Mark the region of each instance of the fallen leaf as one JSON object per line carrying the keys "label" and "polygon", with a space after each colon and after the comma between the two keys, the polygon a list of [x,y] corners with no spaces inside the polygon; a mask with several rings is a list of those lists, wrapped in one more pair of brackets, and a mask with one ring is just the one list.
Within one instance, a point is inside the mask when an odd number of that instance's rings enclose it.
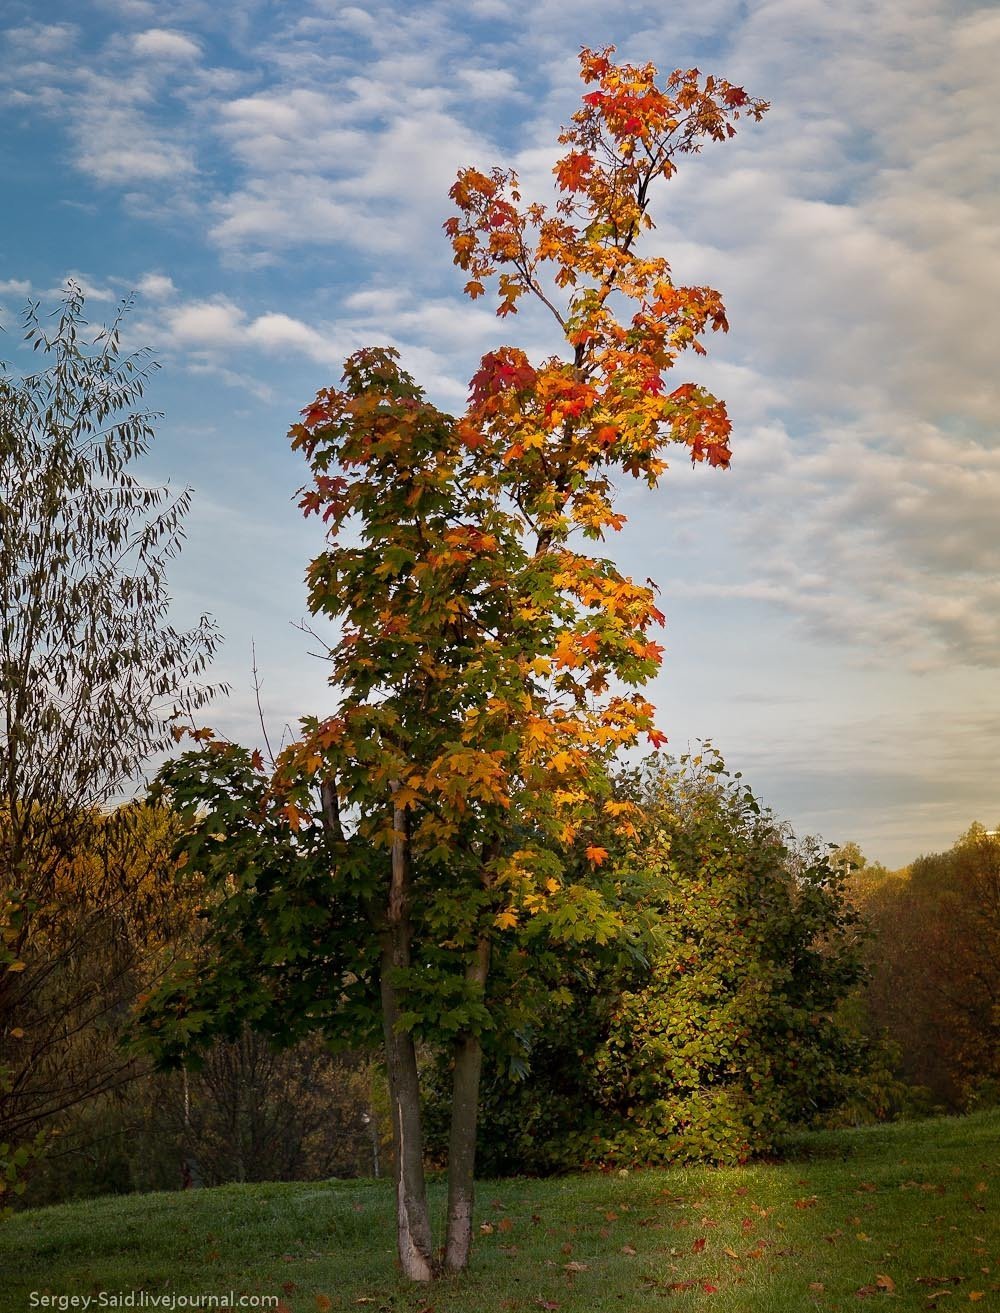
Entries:
{"label": "fallen leaf", "polygon": [[895,1292],[896,1288],[895,1283],[891,1277],[885,1274],[881,1274],[876,1276],[876,1284],[878,1288],[890,1294]]}
{"label": "fallen leaf", "polygon": [[975,1302],[981,1300],[986,1292],[974,1290],[970,1290],[968,1297],[970,1301]]}
{"label": "fallen leaf", "polygon": [[480,1224],[479,1230],[481,1234],[486,1235],[492,1234],[494,1230],[493,1224],[487,1221]]}
{"label": "fallen leaf", "polygon": [[621,1252],[626,1255],[630,1256],[634,1256],[638,1253],[631,1245],[625,1244],[622,1248]]}
{"label": "fallen leaf", "polygon": [[564,1270],[573,1273],[585,1271],[589,1270],[588,1264],[577,1261],[573,1261],[564,1265]]}
{"label": "fallen leaf", "polygon": [[718,1292],[719,1287],[708,1281],[703,1281],[701,1284],[702,1291],[707,1294],[713,1294]]}
{"label": "fallen leaf", "polygon": [[498,1230],[501,1232],[508,1233],[513,1230],[514,1224],[510,1219],[505,1217],[498,1224]]}
{"label": "fallen leaf", "polygon": [[693,1253],[700,1253],[705,1249],[707,1241],[707,1237],[699,1237],[693,1241],[691,1248]]}
{"label": "fallen leaf", "polygon": [[818,1202],[818,1197],[814,1195],[812,1196],[798,1199],[793,1202],[794,1207],[801,1210],[808,1209],[816,1206]]}
{"label": "fallen leaf", "polygon": [[815,1292],[822,1292],[826,1289],[824,1283],[820,1282],[814,1282],[809,1284],[809,1289]]}
{"label": "fallen leaf", "polygon": [[538,1306],[545,1310],[556,1310],[561,1307],[560,1303],[556,1301],[547,1300],[537,1297],[535,1303]]}
{"label": "fallen leaf", "polygon": [[332,1306],[332,1301],[326,1294],[316,1294],[315,1299],[317,1313],[328,1313]]}

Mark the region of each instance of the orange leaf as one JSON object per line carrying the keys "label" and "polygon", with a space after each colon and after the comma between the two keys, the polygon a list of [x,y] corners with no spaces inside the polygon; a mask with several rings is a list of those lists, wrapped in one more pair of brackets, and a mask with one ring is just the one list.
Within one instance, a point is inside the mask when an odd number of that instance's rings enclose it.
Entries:
{"label": "orange leaf", "polygon": [[606,859],[608,855],[608,851],[602,847],[591,845],[586,848],[585,853],[588,860],[595,866],[600,866]]}

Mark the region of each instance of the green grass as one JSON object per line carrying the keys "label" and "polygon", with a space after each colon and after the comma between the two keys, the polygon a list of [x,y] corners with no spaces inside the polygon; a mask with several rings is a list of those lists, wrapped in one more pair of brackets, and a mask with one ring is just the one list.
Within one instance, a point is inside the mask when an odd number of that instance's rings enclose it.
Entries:
{"label": "green grass", "polygon": [[[478,1191],[476,1244],[471,1274],[427,1288],[409,1287],[395,1275],[391,1194],[385,1182],[359,1181],[232,1186],[195,1192],[107,1198],[21,1213],[0,1225],[0,1312],[32,1309],[29,1292],[95,1297],[123,1292],[278,1295],[291,1313],[363,1308],[373,1313],[495,1313],[559,1308],[564,1313],[643,1313],[647,1310],[711,1310],[715,1313],[799,1313],[857,1308],[866,1298],[902,1309],[1000,1308],[1000,1113],[802,1137],[790,1162],[723,1170],[699,1168],[483,1183]],[[444,1188],[433,1185],[433,1202],[440,1214]]]}

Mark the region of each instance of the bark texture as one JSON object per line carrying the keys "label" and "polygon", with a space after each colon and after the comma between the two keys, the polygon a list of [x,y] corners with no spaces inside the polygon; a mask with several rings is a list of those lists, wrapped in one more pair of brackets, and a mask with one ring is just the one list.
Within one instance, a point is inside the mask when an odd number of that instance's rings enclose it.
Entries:
{"label": "bark texture", "polygon": [[394,972],[409,967],[412,932],[409,917],[409,841],[406,811],[395,808],[393,821],[396,837],[392,846],[392,869],[385,928],[381,938],[381,994],[389,1094],[392,1117],[398,1252],[403,1274],[411,1280],[425,1282],[434,1279],[433,1246],[424,1175],[420,1096],[415,1049],[412,1035],[401,1027],[402,1008]]}
{"label": "bark texture", "polygon": [[[471,1247],[474,1200],[474,1174],[480,1079],[482,1063],[482,1047],[478,1034],[464,1031],[455,1040],[452,1108],[448,1163],[448,1209],[445,1254],[445,1268],[453,1272],[463,1272],[468,1265]],[[489,973],[489,940],[481,939],[466,974],[466,980],[482,993]]]}

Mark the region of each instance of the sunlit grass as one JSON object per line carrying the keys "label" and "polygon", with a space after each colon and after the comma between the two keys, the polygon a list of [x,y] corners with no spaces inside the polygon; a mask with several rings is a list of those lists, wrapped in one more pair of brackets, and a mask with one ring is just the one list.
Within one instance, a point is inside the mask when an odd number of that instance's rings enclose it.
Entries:
{"label": "sunlit grass", "polygon": [[[476,1246],[471,1274],[427,1288],[408,1287],[395,1275],[391,1197],[386,1182],[361,1181],[232,1186],[211,1190],[103,1199],[26,1212],[0,1225],[0,1311],[30,1309],[30,1294],[93,1296],[92,1308],[116,1307],[109,1297],[137,1290],[152,1295],[263,1294],[278,1296],[291,1313],[353,1308],[436,1313],[553,1309],[591,1313],[698,1308],[727,1313],[847,1309],[870,1297],[899,1309],[1000,1307],[1000,1113],[802,1137],[789,1162],[723,1170],[700,1168],[482,1183],[478,1193]],[[432,1186],[435,1208],[443,1206],[443,1186]]]}

